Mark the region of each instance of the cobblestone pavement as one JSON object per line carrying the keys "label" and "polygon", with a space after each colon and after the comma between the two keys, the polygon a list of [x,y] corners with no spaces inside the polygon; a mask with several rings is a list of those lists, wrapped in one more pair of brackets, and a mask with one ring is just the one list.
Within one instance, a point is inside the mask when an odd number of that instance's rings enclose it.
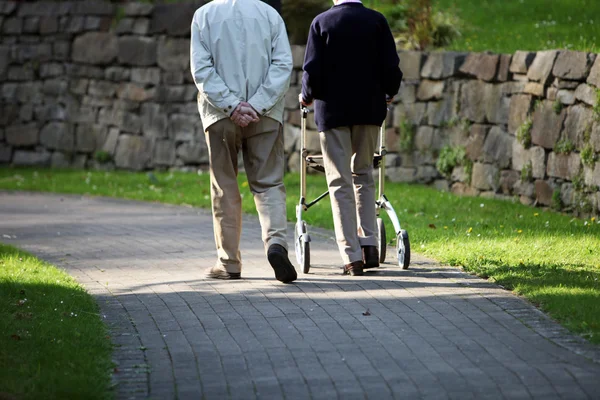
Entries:
{"label": "cobblestone pavement", "polygon": [[415,256],[409,271],[390,264],[359,278],[340,275],[338,254],[330,232],[312,229],[311,257],[314,263],[310,275],[300,273],[296,284],[286,285],[276,281],[264,255],[257,218],[244,217],[242,281],[218,281],[205,279],[202,272],[213,264],[215,255],[211,217],[206,210],[118,200],[41,194],[0,193],[0,240],[19,247],[61,267],[77,278],[97,299],[117,346],[113,357],[119,366],[115,377],[118,398],[187,399],[420,399],[556,399],[598,398],[600,391],[599,349],[570,334],[520,298],[496,286],[452,268]]}

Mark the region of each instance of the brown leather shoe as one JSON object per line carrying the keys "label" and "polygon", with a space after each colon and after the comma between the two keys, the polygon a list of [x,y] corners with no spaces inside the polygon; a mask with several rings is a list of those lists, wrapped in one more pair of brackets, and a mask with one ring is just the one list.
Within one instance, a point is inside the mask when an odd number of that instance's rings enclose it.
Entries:
{"label": "brown leather shoe", "polygon": [[363,275],[363,265],[364,267],[363,261],[359,260],[345,265],[343,275],[345,275],[358,276]]}
{"label": "brown leather shoe", "polygon": [[363,269],[371,268],[375,268],[379,267],[379,253],[376,246],[362,246],[363,259],[364,265]]}

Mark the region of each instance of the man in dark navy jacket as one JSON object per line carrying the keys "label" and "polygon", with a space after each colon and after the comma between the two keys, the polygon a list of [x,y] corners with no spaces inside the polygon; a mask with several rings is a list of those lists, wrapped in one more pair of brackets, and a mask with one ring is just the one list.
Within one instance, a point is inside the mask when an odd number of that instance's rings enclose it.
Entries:
{"label": "man in dark navy jacket", "polygon": [[301,101],[305,105],[310,105],[314,101],[315,119],[318,126],[327,182],[329,187],[337,243],[344,263],[344,274],[363,275],[363,268],[379,267],[376,236],[375,185],[372,173],[374,152],[377,145],[378,131],[386,117],[387,102],[398,92],[402,76],[394,40],[388,24],[383,15],[362,5],[359,0],[333,0],[334,6],[314,19],[310,29],[304,62]]}

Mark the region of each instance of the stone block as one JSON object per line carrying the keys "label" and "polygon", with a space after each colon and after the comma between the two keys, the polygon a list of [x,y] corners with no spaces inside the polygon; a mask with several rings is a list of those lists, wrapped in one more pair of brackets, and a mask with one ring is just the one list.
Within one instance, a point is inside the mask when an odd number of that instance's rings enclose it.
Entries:
{"label": "stone block", "polygon": [[161,75],[162,76],[161,81],[166,85],[180,85],[184,83],[184,80],[183,73],[184,72],[175,70],[176,71],[163,71]]}
{"label": "stone block", "polygon": [[42,35],[46,35],[53,34],[58,32],[58,18],[55,16],[44,16],[40,18],[39,33]]}
{"label": "stone block", "polygon": [[421,74],[421,69],[426,56],[426,54],[422,52],[418,51],[401,51],[399,54],[400,62],[399,66],[403,73],[403,81],[405,82],[416,81],[420,80]]}
{"label": "stone block", "polygon": [[159,68],[154,67],[150,68],[131,68],[131,78],[132,82],[137,83],[144,84],[159,85],[161,77],[161,72]]}
{"label": "stone block", "polygon": [[80,33],[84,31],[84,26],[85,18],[82,16],[72,16],[70,17],[61,17],[59,20],[59,31],[69,33],[75,34]]}
{"label": "stone block", "polygon": [[147,16],[151,14],[153,9],[153,4],[140,2],[128,2],[123,5],[123,11],[125,16]]}
{"label": "stone block", "polygon": [[554,191],[554,187],[550,185],[547,181],[541,180],[536,180],[534,184],[535,192],[535,196],[538,203],[545,206],[550,206],[552,203],[552,196]]}
{"label": "stone block", "polygon": [[402,103],[406,104],[415,103],[416,101],[417,85],[407,84],[403,82],[398,93],[395,98],[400,100]]}
{"label": "stone block", "polygon": [[205,141],[198,142],[192,142],[184,143],[178,146],[176,152],[177,157],[182,160],[186,164],[195,164],[193,165],[205,164],[209,162],[208,149]]}
{"label": "stone block", "polygon": [[527,74],[529,68],[535,57],[535,53],[523,51],[518,51],[513,55],[509,70],[510,72],[518,74]]}
{"label": "stone block", "polygon": [[532,95],[538,97],[544,97],[545,86],[543,84],[534,82],[528,82],[525,86],[523,90],[523,93]]}
{"label": "stone block", "polygon": [[526,119],[529,114],[531,107],[533,103],[533,98],[529,95],[519,94],[511,97],[510,100],[509,108],[508,125],[509,133],[515,134],[516,130],[521,126]]}
{"label": "stone block", "polygon": [[443,79],[454,76],[459,72],[459,68],[463,63],[467,53],[445,52],[436,52],[434,53],[430,53],[421,72],[421,77],[431,79]]}
{"label": "stone block", "polygon": [[176,141],[181,142],[188,142],[193,140],[195,135],[196,129],[196,125],[198,117],[190,115],[182,114],[175,114],[170,116],[169,120],[168,129],[168,136]]}
{"label": "stone block", "polygon": [[11,52],[9,47],[7,46],[0,45],[0,80],[4,77],[8,70],[8,67],[11,61]]}
{"label": "stone block", "polygon": [[106,97],[110,97],[108,98],[114,97],[118,86],[115,83],[107,81],[102,81],[90,80],[88,88],[88,92],[91,96]]}
{"label": "stone block", "polygon": [[84,2],[74,2],[72,6],[71,13],[75,15],[101,15],[110,16],[114,15],[116,11],[116,7],[108,1],[98,0],[87,0]]}
{"label": "stone block", "polygon": [[531,164],[532,168],[532,174],[533,178],[537,178],[542,179],[545,177],[546,169],[546,151],[543,147],[535,146],[529,149],[529,160]]}
{"label": "stone block", "polygon": [[499,186],[500,171],[496,166],[489,164],[485,164],[477,162],[473,164],[472,181],[472,186],[477,189],[482,190],[492,190],[496,191]]}
{"label": "stone block", "polygon": [[600,121],[596,120],[593,125],[592,128],[590,138],[590,143],[595,151],[596,152],[600,152]]}
{"label": "stone block", "polygon": [[12,156],[13,149],[12,146],[9,146],[3,143],[0,143],[0,163],[4,164],[5,163],[10,163]]}
{"label": "stone block", "polygon": [[566,50],[560,52],[558,55],[552,72],[554,76],[564,79],[570,80],[583,81],[588,77],[591,68],[597,55],[594,54],[576,51],[570,51]]}
{"label": "stone block", "polygon": [[524,147],[518,140],[514,139],[512,143],[512,163],[511,168],[514,170],[521,171],[530,161],[529,150],[524,148]]}
{"label": "stone block", "polygon": [[546,92],[546,98],[549,100],[555,101],[557,96],[558,91],[557,89],[553,87],[549,87]]}
{"label": "stone block", "polygon": [[155,38],[135,36],[123,36],[118,38],[118,59],[120,63],[135,66],[150,66],[156,64],[157,60],[157,43]]}
{"label": "stone block", "polygon": [[485,94],[486,93],[485,88],[486,84],[480,81],[473,80],[466,83],[462,86],[460,98],[460,109],[459,114],[461,117],[477,123],[484,123],[486,119]]}
{"label": "stone block", "polygon": [[40,65],[39,74],[40,78],[54,78],[59,76],[63,76],[65,72],[64,66],[59,63],[53,62],[51,63],[45,63]]}
{"label": "stone block", "polygon": [[135,19],[133,18],[121,18],[117,23],[115,29],[114,28],[115,32],[116,33],[120,35],[133,33],[133,28]]}
{"label": "stone block", "polygon": [[40,144],[46,148],[49,149],[65,151],[73,151],[75,148],[75,138],[72,125],[62,122],[48,122],[42,129],[40,133]]}
{"label": "stone block", "polygon": [[591,109],[579,104],[568,108],[567,115],[562,133],[562,138],[567,139],[579,149],[583,148],[585,144],[584,139],[585,132],[593,128],[594,120],[594,114]]}
{"label": "stone block", "polygon": [[556,98],[561,104],[566,105],[573,105],[575,102],[575,92],[571,90],[562,89],[557,91]]}
{"label": "stone block", "polygon": [[163,165],[170,166],[175,163],[176,155],[175,143],[170,140],[159,140],[154,143],[153,159],[152,160],[153,165]]}
{"label": "stone block", "polygon": [[417,99],[421,101],[437,100],[442,98],[445,86],[445,81],[433,81],[425,79],[421,81],[417,94]]}
{"label": "stone block", "polygon": [[582,83],[575,81],[571,81],[558,78],[555,78],[553,82],[552,86],[557,88],[560,89],[575,89]]}
{"label": "stone block", "polygon": [[115,164],[118,168],[133,170],[143,170],[149,167],[152,153],[152,141],[148,138],[140,136],[135,136],[126,134],[121,136],[120,134],[114,158]]}
{"label": "stone block", "polygon": [[108,31],[111,27],[113,19],[108,17],[94,16],[87,16],[84,20],[83,29],[86,31]]}
{"label": "stone block", "polygon": [[57,41],[52,43],[51,52],[51,59],[58,61],[68,61],[70,57],[71,51],[71,43],[66,41]]}
{"label": "stone block", "polygon": [[156,94],[155,88],[147,89],[134,83],[123,83],[117,87],[116,93],[118,98],[138,102],[144,102],[150,100],[154,98]]}
{"label": "stone block", "polygon": [[0,15],[8,15],[10,14],[16,9],[17,3],[16,1],[2,1],[0,4]]}
{"label": "stone block", "polygon": [[593,85],[598,88],[600,88],[600,57],[596,57],[596,59],[591,69],[587,79],[587,83]]}
{"label": "stone block", "polygon": [[149,33],[150,25],[150,20],[146,18],[136,18],[134,22],[132,30],[133,33],[137,35],[146,35]]}
{"label": "stone block", "polygon": [[81,63],[103,65],[111,63],[117,56],[120,50],[119,41],[114,34],[105,32],[88,32],[75,38],[73,44],[72,57],[73,61]]}
{"label": "stone block", "polygon": [[432,182],[440,176],[439,173],[435,167],[427,165],[422,165],[417,167],[415,176],[415,180],[418,182],[427,184]]}
{"label": "stone block", "polygon": [[402,182],[407,183],[416,181],[416,168],[394,167],[386,169],[386,175],[388,179],[392,182]]}
{"label": "stone block", "polygon": [[427,116],[428,124],[434,126],[438,127],[443,125],[454,118],[455,118],[455,108],[452,102],[452,96],[446,96],[440,101],[427,103]]}
{"label": "stone block", "polygon": [[512,170],[502,170],[500,176],[500,189],[503,194],[508,195],[512,195],[513,193],[514,187],[520,179],[520,173],[516,171]]}
{"label": "stone block", "polygon": [[409,123],[413,125],[421,125],[425,122],[426,114],[426,103],[414,103],[412,104],[400,104],[396,105],[393,112],[393,116],[394,120],[393,125],[395,127],[400,127],[403,121],[407,121]]}
{"label": "stone block", "polygon": [[158,42],[158,64],[163,70],[170,71],[183,71],[190,66],[190,39],[161,38]]}
{"label": "stone block", "polygon": [[32,81],[34,78],[34,72],[31,66],[10,66],[8,70],[8,80],[13,81]]}
{"label": "stone block", "polygon": [[33,34],[34,33],[38,33],[39,31],[40,19],[39,17],[29,17],[23,19],[23,33]]}
{"label": "stone block", "polygon": [[593,167],[594,168],[586,166],[584,169],[584,180],[585,184],[590,186],[594,186],[598,189],[600,194],[600,162],[596,162]]}
{"label": "stone block", "polygon": [[15,17],[11,17],[6,19],[3,23],[2,30],[3,34],[8,35],[21,35],[23,31],[23,19]]}
{"label": "stone block", "polygon": [[560,190],[560,194],[562,203],[566,206],[569,206],[573,204],[575,192],[573,185],[570,183],[565,183],[561,185]]}
{"label": "stone block", "polygon": [[465,184],[466,183],[459,182],[455,182],[451,187],[451,192],[459,196],[465,196],[474,197],[478,195],[479,194],[478,190]]}
{"label": "stone block", "polygon": [[157,87],[156,93],[156,100],[160,102],[170,103],[171,102],[184,102],[188,99],[187,86],[183,85],[163,86],[165,85]]}
{"label": "stone block", "polygon": [[492,127],[487,136],[484,143],[482,157],[483,161],[489,163],[493,163],[502,169],[509,167],[511,160],[511,152],[513,140],[510,135],[498,126]]}
{"label": "stone block", "polygon": [[93,107],[87,106],[82,105],[79,109],[77,115],[69,117],[70,122],[79,123],[92,123],[96,121],[97,113],[97,109]]}
{"label": "stone block", "polygon": [[7,144],[17,146],[33,146],[38,144],[39,134],[39,130],[36,123],[29,123],[28,124],[11,126],[7,127],[5,133],[5,139]]}
{"label": "stone block", "polygon": [[586,84],[582,84],[577,87],[575,94],[575,98],[591,106],[596,106],[598,94],[597,96],[596,90],[593,86]]}
{"label": "stone block", "polygon": [[534,111],[533,118],[533,123],[531,133],[532,143],[548,149],[552,149],[558,140],[566,117],[566,110],[563,110],[559,115],[554,111],[552,101],[542,101],[541,105]]}
{"label": "stone block", "polygon": [[76,129],[76,150],[80,152],[89,153],[101,148],[105,141],[108,133],[108,129],[105,125],[97,124],[79,124]]}
{"label": "stone block", "polygon": [[549,82],[552,77],[552,72],[554,65],[555,60],[558,54],[558,51],[552,50],[545,51],[541,51],[536,54],[535,58],[528,71],[527,76],[529,80],[538,82],[545,85],[549,83]]}
{"label": "stone block", "polygon": [[105,73],[104,78],[110,81],[117,82],[126,81],[130,79],[131,75],[131,69],[127,68],[115,66],[116,67],[110,67],[105,69]]}
{"label": "stone block", "polygon": [[168,137],[168,120],[167,115],[159,104],[147,103],[142,105],[141,109],[142,125],[144,136],[151,138],[164,138]]}
{"label": "stone block", "polygon": [[508,54],[502,54],[499,61],[498,70],[496,77],[496,80],[500,82],[505,82],[509,80],[511,76],[510,70],[509,70],[512,60],[512,56]]}
{"label": "stone block", "polygon": [[571,180],[578,175],[581,169],[581,161],[579,155],[575,153],[565,154],[558,154],[554,152],[549,153],[546,172],[548,176],[553,177]]}
{"label": "stone block", "polygon": [[[488,133],[490,129],[490,126],[475,124],[471,126],[468,136],[467,136],[464,144],[467,157],[471,160],[476,161],[480,161],[483,153],[483,147]],[[462,143],[455,143],[458,145],[462,145]]]}
{"label": "stone block", "polygon": [[293,68],[296,69],[302,69],[304,60],[305,52],[305,46],[299,45],[291,45],[292,56],[293,64]]}
{"label": "stone block", "polygon": [[470,178],[470,176],[466,168],[462,166],[458,166],[454,168],[451,174],[451,180],[455,182],[457,181],[462,182],[467,182]]}
{"label": "stone block", "polygon": [[118,109],[105,107],[101,109],[98,115],[98,121],[100,124],[119,127],[122,131],[135,134],[139,134],[141,132],[142,120],[139,116],[133,113]]}
{"label": "stone block", "polygon": [[510,102],[510,98],[506,96],[506,85],[497,85],[488,84],[484,86],[484,96],[485,118],[489,123],[500,124],[504,125],[508,124]]}
{"label": "stone block", "polygon": [[12,164],[19,166],[49,166],[51,159],[51,154],[45,150],[40,152],[32,151],[15,150],[12,160]]}
{"label": "stone block", "polygon": [[478,79],[486,81],[493,81],[497,75],[500,56],[496,54],[480,53],[469,53],[467,56],[465,61],[460,68],[460,72],[477,78]]}
{"label": "stone block", "polygon": [[189,37],[192,18],[197,7],[192,3],[178,3],[176,4],[159,4],[155,5],[151,15],[150,30],[151,34],[165,33],[170,36],[184,36]]}
{"label": "stone block", "polygon": [[418,150],[423,151],[427,151],[431,149],[434,138],[434,128],[427,126],[420,126],[417,130],[414,141],[415,147]]}
{"label": "stone block", "polygon": [[29,44],[23,43],[18,46],[15,50],[12,55],[12,60],[21,63],[25,63],[28,61],[41,62],[48,61],[52,59],[52,47],[50,43],[39,43]]}

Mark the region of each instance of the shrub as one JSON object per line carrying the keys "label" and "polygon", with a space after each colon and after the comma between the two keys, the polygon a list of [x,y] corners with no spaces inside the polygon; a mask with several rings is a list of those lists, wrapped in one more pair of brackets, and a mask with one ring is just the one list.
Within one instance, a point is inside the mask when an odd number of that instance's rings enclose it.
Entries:
{"label": "shrub", "polygon": [[552,107],[554,112],[557,114],[560,114],[564,106],[560,100],[560,99],[557,98],[553,103]]}
{"label": "shrub", "polygon": [[466,152],[464,147],[458,146],[453,147],[449,146],[444,146],[441,150],[436,163],[436,167],[439,172],[445,176],[449,176],[452,172],[455,167],[461,165],[465,165],[466,161]]}
{"label": "shrub", "polygon": [[575,148],[574,144],[567,138],[563,138],[557,142],[554,148],[554,152],[558,154],[568,154],[572,152]]}
{"label": "shrub", "polygon": [[412,151],[414,146],[414,141],[415,131],[414,127],[407,119],[403,117],[400,122],[399,133],[399,148],[400,152],[407,153]]}
{"label": "shrub", "polygon": [[107,163],[111,161],[113,156],[109,153],[105,151],[99,150],[101,151],[96,151],[94,154],[94,160],[101,164]]}
{"label": "shrub", "polygon": [[517,130],[516,135],[517,139],[525,148],[529,148],[531,145],[531,135],[532,121],[531,117],[527,117],[527,118],[521,125]]}
{"label": "shrub", "polygon": [[596,158],[593,147],[590,143],[587,143],[583,149],[582,150],[580,155],[582,163],[586,166],[593,167],[595,163],[596,159]]}
{"label": "shrub", "polygon": [[563,207],[563,205],[561,197],[561,191],[560,187],[556,189],[555,189],[552,195],[551,202],[551,208],[557,211],[560,211]]}
{"label": "shrub", "polygon": [[307,39],[312,20],[319,14],[332,7],[332,2],[328,0],[295,0],[291,1],[282,1],[282,15],[286,23],[289,38],[291,43],[296,44],[305,44]]}
{"label": "shrub", "polygon": [[530,160],[528,163],[524,165],[521,171],[521,181],[524,182],[530,182],[533,180],[532,169],[532,164]]}

